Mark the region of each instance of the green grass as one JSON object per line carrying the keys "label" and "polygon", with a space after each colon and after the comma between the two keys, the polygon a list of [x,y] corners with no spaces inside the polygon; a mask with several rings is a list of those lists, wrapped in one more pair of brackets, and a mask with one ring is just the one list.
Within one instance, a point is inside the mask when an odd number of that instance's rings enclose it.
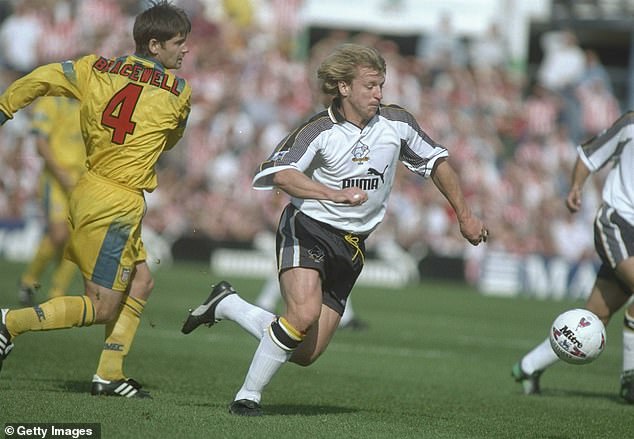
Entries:
{"label": "green grass", "polygon": [[[484,297],[462,284],[427,282],[401,290],[355,289],[355,309],[371,326],[363,332],[340,331],[320,360],[309,368],[286,364],[268,386],[262,403],[267,415],[253,420],[229,416],[226,407],[240,386],[257,342],[231,322],[223,322],[210,329],[202,328],[185,337],[179,330],[188,308],[205,298],[211,281],[218,280],[204,265],[180,264],[156,273],[156,286],[127,362],[126,373],[142,382],[155,398],[151,401],[93,397],[88,394],[103,338],[103,326],[39,333],[27,333],[17,339],[15,349],[5,362],[0,378],[0,425],[9,422],[44,422],[101,423],[102,438],[233,438],[260,437],[323,438],[584,438],[630,437],[634,408],[621,403],[617,397],[621,358],[621,312],[609,327],[607,348],[600,359],[588,366],[555,365],[542,378],[543,396],[527,397],[510,377],[511,366],[520,356],[544,338],[549,324],[560,311],[582,303]],[[16,306],[16,279],[23,266],[0,261],[0,306]],[[247,299],[255,296],[262,282],[247,279],[230,279]]]}

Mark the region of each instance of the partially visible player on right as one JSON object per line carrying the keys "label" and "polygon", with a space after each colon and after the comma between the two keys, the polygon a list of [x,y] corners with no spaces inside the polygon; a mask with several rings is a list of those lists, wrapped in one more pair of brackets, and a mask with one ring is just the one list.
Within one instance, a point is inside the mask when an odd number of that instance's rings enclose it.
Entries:
{"label": "partially visible player on right", "polygon": [[[584,307],[597,315],[606,326],[613,315],[628,303],[634,291],[634,143],[634,110],[624,114],[609,128],[578,147],[578,156],[572,173],[570,190],[566,199],[566,205],[571,213],[577,212],[581,206],[583,184],[589,176],[609,163],[613,166],[606,179],[602,193],[602,203],[597,212],[594,225],[595,248],[602,262],[591,293]],[[540,378],[544,370],[559,360],[551,347],[548,338],[528,352],[512,368],[512,377],[522,385],[525,394],[540,394]],[[630,302],[625,311],[623,334],[623,365],[620,383],[620,395],[627,403],[634,404],[634,303]]]}

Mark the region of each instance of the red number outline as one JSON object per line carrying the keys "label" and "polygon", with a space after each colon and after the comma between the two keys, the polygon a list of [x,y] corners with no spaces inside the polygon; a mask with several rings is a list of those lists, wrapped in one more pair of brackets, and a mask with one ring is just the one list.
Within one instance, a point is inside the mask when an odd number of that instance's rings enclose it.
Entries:
{"label": "red number outline", "polygon": [[132,118],[142,91],[143,91],[143,86],[133,83],[129,83],[113,95],[102,113],[101,124],[113,130],[111,139],[113,143],[120,145],[124,144],[126,136],[134,133],[136,125]]}

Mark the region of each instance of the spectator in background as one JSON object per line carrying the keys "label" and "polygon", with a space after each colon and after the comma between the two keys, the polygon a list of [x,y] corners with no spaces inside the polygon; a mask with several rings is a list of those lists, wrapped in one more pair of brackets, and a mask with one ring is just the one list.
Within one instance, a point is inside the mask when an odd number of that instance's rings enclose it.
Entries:
{"label": "spectator in background", "polygon": [[79,47],[80,36],[78,26],[78,21],[73,18],[74,10],[72,3],[67,0],[63,0],[55,3],[53,9],[42,11],[41,15],[42,19],[42,31],[45,37],[40,39],[37,50],[38,56],[38,63],[47,63],[61,60],[74,58],[80,54]]}
{"label": "spectator in background", "polygon": [[453,68],[462,68],[467,64],[468,58],[467,52],[464,43],[456,33],[453,24],[451,12],[444,12],[439,17],[436,28],[431,32],[420,37],[417,47],[417,54],[418,58],[424,61],[434,73],[447,71]]}
{"label": "spectator in background", "polygon": [[77,32],[80,34],[78,53],[96,52],[108,57],[116,56],[121,53],[133,53],[134,47],[130,45],[129,31],[135,15],[139,12],[141,2],[137,0],[82,0],[77,2],[76,19]]}
{"label": "spectator in background", "polygon": [[500,27],[497,23],[493,22],[488,27],[485,33],[480,36],[475,38],[471,43],[469,47],[469,56],[470,64],[476,69],[480,69],[488,71],[492,69],[503,69],[507,68],[510,60],[507,38],[500,32]]}
{"label": "spectator in background", "polygon": [[584,140],[597,134],[608,127],[621,113],[620,107],[618,101],[606,86],[604,81],[598,78],[594,78],[583,82],[577,87],[576,94],[580,105],[581,121]]}
{"label": "spectator in background", "polygon": [[4,128],[0,137],[0,179],[2,183],[0,189],[5,193],[0,198],[4,198],[10,208],[6,210],[0,208],[0,222],[4,222],[14,227],[33,217],[34,213],[39,210],[35,208],[38,190],[37,186],[41,165],[39,157],[28,136],[31,125],[31,120],[27,112],[17,114],[12,124]]}
{"label": "spectator in background", "polygon": [[595,80],[599,80],[610,93],[613,93],[613,89],[610,77],[605,67],[602,63],[598,53],[596,51],[589,49],[584,50],[586,65],[581,81],[581,86],[588,82],[592,82]]}
{"label": "spectator in background", "polygon": [[586,62],[585,70],[576,92],[581,108],[581,121],[583,128],[584,140],[597,134],[611,125],[612,122],[617,119],[621,112],[620,105],[613,93],[613,87],[608,72],[601,62],[598,53],[593,50],[587,49],[584,51]]}
{"label": "spectator in background", "polygon": [[568,127],[570,136],[575,143],[579,143],[584,135],[581,123],[581,117],[579,109],[579,103],[575,92],[577,86],[581,83],[586,67],[586,58],[584,52],[578,44],[576,36],[569,30],[558,32],[548,32],[543,34],[541,42],[544,55],[537,73],[538,80],[542,86],[556,93],[561,97],[563,104],[563,121]]}
{"label": "spectator in background", "polygon": [[[12,80],[29,72],[39,64],[38,53],[38,47],[43,38],[43,34],[44,28],[42,19],[38,11],[38,0],[21,0],[14,3],[14,12],[4,21],[0,27],[0,53],[4,63],[4,67],[9,69],[13,74]],[[16,39],[16,35],[21,36]]]}
{"label": "spectator in background", "polygon": [[593,243],[592,236],[587,231],[591,225],[586,222],[584,218],[571,215],[554,215],[550,230],[551,240],[553,244],[555,253],[571,264],[576,264],[582,261],[591,259],[593,256]]}
{"label": "spectator in background", "polygon": [[255,12],[251,0],[222,0],[222,4],[225,12],[228,18],[241,28],[246,28],[253,25]]}
{"label": "spectator in background", "polygon": [[523,114],[526,122],[526,135],[543,139],[555,131],[559,124],[559,116],[562,110],[562,102],[559,96],[549,89],[545,87],[538,82],[534,82],[531,89],[525,101]]}

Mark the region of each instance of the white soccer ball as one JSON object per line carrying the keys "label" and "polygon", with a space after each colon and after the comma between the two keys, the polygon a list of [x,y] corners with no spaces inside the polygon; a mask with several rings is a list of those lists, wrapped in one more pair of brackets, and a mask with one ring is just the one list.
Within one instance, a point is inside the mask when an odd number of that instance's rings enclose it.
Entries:
{"label": "white soccer ball", "polygon": [[602,322],[595,314],[588,310],[584,309],[572,309],[561,314],[556,318],[551,326],[549,337],[552,348],[559,358],[569,363],[578,365],[590,363],[598,357],[605,348],[606,338],[605,328]]}

